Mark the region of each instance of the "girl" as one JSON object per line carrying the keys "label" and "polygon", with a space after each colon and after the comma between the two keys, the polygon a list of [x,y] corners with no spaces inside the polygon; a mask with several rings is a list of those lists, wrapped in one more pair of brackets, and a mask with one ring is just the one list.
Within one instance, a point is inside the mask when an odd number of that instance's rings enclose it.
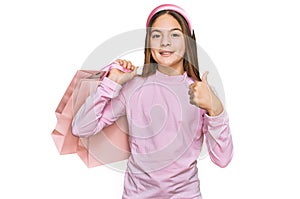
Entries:
{"label": "girl", "polygon": [[211,90],[207,81],[208,72],[204,73],[201,80],[199,75],[195,36],[189,19],[183,9],[175,5],[167,4],[156,7],[150,14],[147,21],[147,30],[145,44],[145,58],[142,76],[137,76],[137,68],[130,61],[122,60],[115,61],[122,67],[111,69],[107,77],[105,77],[95,93],[89,97],[73,119],[72,131],[75,136],[85,137],[94,135],[106,126],[110,125],[123,116],[127,118],[131,154],[128,160],[124,183],[123,199],[174,198],[182,198],[197,199],[201,198],[200,183],[198,178],[197,159],[203,144],[207,145],[211,160],[220,167],[226,167],[231,160],[233,152],[233,146],[228,121],[228,116],[219,99]]}

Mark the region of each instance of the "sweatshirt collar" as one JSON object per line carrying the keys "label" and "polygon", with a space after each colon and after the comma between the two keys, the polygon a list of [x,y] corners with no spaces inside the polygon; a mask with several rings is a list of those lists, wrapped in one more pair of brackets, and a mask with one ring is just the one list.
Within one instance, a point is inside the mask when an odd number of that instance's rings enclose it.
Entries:
{"label": "sweatshirt collar", "polygon": [[156,77],[158,80],[163,82],[172,84],[181,83],[185,81],[187,77],[187,75],[186,71],[181,75],[173,75],[171,76],[163,73],[158,70],[156,70]]}

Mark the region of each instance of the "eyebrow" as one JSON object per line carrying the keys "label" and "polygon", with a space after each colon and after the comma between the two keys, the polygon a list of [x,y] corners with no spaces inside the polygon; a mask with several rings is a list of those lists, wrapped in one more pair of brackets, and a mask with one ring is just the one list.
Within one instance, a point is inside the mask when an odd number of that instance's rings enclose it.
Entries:
{"label": "eyebrow", "polygon": [[[179,28],[174,28],[169,30],[170,32],[173,31],[177,30],[182,32],[183,31]],[[160,32],[161,34],[162,31],[158,29],[155,29],[151,30],[151,33],[156,32]]]}

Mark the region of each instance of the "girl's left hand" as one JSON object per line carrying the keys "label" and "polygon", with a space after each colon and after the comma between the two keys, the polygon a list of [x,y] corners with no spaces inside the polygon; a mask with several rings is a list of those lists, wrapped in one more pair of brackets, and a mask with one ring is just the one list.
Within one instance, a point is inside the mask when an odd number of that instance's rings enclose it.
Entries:
{"label": "girl's left hand", "polygon": [[223,112],[223,107],[221,102],[220,100],[211,89],[207,81],[208,70],[203,74],[202,79],[202,81],[196,81],[189,86],[190,103],[198,107],[206,110],[210,116],[214,116],[218,115]]}

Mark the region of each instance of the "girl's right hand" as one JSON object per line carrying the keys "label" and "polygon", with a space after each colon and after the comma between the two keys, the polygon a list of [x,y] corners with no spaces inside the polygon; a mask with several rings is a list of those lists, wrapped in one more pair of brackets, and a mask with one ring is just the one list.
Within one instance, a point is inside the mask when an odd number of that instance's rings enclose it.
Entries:
{"label": "girl's right hand", "polygon": [[123,85],[124,84],[135,77],[137,75],[137,71],[138,67],[135,67],[130,61],[118,59],[114,62],[116,62],[125,69],[132,71],[130,72],[124,72],[118,69],[114,68],[111,69],[109,73],[108,78],[114,81],[119,84]]}

